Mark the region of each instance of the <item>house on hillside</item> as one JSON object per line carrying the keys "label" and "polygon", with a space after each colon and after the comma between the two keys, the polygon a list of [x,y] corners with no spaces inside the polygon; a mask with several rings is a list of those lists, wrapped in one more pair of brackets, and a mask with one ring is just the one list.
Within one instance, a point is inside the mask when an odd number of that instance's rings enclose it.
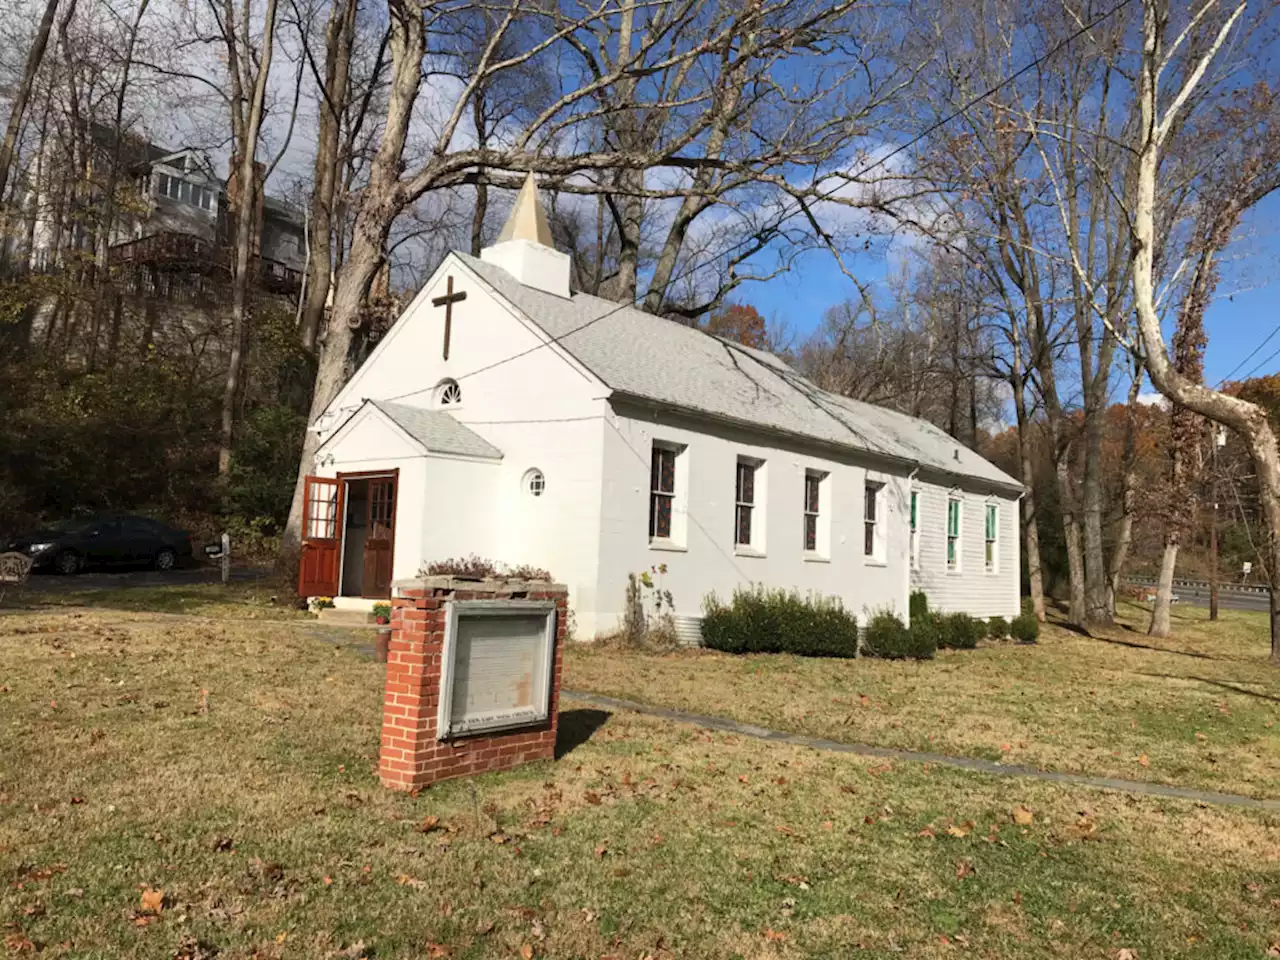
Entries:
{"label": "house on hillside", "polygon": [[[235,224],[229,212],[226,183],[218,178],[208,155],[191,147],[173,151],[131,136],[121,146],[122,164],[121,183],[132,185],[134,192],[118,208],[106,257],[113,268],[168,273],[180,272],[229,275]],[[299,209],[268,195],[255,213],[254,254],[262,285],[275,293],[297,294],[305,264],[304,219]],[[70,249],[82,249],[92,239],[68,235],[68,230],[84,230],[80,225],[67,226],[57,214],[58,199],[41,194],[46,185],[39,185],[25,204],[34,221],[31,233],[30,267],[37,272],[56,268]],[[102,169],[111,161],[111,133],[95,127],[97,150],[84,179],[93,189],[101,190]]]}
{"label": "house on hillside", "polygon": [[544,568],[568,585],[580,637],[613,631],[622,619],[628,574],[659,568],[683,627],[692,625],[710,591],[725,597],[742,584],[759,583],[838,597],[862,619],[883,608],[907,616],[909,592],[924,588],[935,607],[987,617],[1016,615],[1019,604],[1019,483],[927,422],[824,392],[772,355],[618,304],[570,291],[570,258],[556,250],[530,177],[498,242],[477,257],[450,253],[315,425],[321,440],[307,485],[301,591],[356,607],[389,596],[396,579],[412,577],[427,562],[471,554]]}

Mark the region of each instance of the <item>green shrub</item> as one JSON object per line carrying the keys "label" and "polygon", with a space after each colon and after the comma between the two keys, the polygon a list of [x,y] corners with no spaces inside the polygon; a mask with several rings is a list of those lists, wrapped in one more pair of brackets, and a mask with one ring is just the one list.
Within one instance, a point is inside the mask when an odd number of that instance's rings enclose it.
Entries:
{"label": "green shrub", "polygon": [[910,620],[914,623],[917,619],[928,616],[929,611],[927,594],[923,591],[912,591],[909,597],[909,614]]}
{"label": "green shrub", "polygon": [[1034,614],[1024,612],[1012,621],[1010,625],[1010,632],[1014,639],[1021,643],[1034,643],[1038,638],[1040,630],[1040,625]]}
{"label": "green shrub", "polygon": [[704,599],[703,640],[706,647],[728,653],[788,653],[806,656],[855,657],[857,652],[857,622],[838,601],[820,597],[802,598],[797,592],[757,587],[737,590],[728,605],[723,605],[713,594]]}
{"label": "green shrub", "polygon": [[972,649],[976,647],[978,640],[986,635],[986,624],[964,613],[957,612],[938,616],[938,647],[945,649]]}
{"label": "green shrub", "polygon": [[884,659],[932,659],[936,648],[936,638],[932,627],[934,620],[927,615],[913,619],[912,626],[909,630],[895,614],[885,611],[874,615],[866,627],[862,648],[864,655]]}
{"label": "green shrub", "polygon": [[1023,597],[1021,603],[1021,614],[1026,615],[1035,616],[1035,607],[1033,599],[1029,597]]}
{"label": "green shrub", "polygon": [[994,640],[1004,640],[1009,636],[1010,624],[1006,618],[998,616],[994,616],[989,619],[987,623],[987,636]]}

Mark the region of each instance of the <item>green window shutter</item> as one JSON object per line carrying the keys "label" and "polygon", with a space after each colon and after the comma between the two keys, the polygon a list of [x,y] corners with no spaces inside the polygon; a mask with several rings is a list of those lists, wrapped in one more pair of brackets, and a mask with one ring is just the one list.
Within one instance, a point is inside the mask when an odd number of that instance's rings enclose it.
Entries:
{"label": "green window shutter", "polygon": [[950,500],[948,503],[948,535],[954,537],[959,536],[959,517],[960,505],[958,501]]}
{"label": "green window shutter", "polygon": [[917,503],[918,495],[915,491],[911,493],[910,510],[910,524],[913,531],[917,528]]}
{"label": "green window shutter", "polygon": [[988,540],[995,540],[997,529],[997,509],[995,505],[988,505],[986,509],[986,536]]}

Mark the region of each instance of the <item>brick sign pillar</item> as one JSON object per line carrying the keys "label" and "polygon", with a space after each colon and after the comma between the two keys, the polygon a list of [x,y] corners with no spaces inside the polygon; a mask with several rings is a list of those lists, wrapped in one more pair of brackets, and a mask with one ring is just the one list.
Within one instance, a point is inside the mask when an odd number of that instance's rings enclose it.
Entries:
{"label": "brick sign pillar", "polygon": [[[396,583],[386,673],[379,771],[383,785],[393,789],[411,790],[454,777],[513,768],[530,761],[554,758],[563,647],[566,629],[567,587],[558,584],[505,580],[468,581],[441,575]],[[554,601],[556,612],[547,720],[532,725],[439,740],[437,727],[443,665],[443,653],[449,602],[469,600]]]}

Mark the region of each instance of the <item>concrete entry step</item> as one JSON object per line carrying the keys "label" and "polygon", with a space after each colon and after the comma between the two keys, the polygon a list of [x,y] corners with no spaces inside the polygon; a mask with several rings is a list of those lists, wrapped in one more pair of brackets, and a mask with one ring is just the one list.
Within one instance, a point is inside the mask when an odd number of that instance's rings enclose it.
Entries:
{"label": "concrete entry step", "polygon": [[319,621],[326,624],[342,626],[375,626],[374,614],[369,610],[330,608],[326,608],[319,611],[318,616]]}

